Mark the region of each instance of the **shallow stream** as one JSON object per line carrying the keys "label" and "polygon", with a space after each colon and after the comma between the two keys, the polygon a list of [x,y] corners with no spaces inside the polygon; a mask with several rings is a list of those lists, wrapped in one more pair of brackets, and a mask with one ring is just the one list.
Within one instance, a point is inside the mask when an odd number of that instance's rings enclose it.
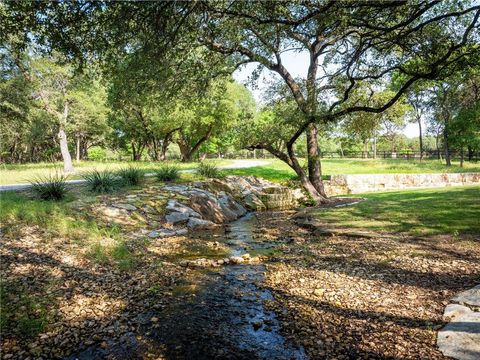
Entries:
{"label": "shallow stream", "polygon": [[[166,359],[273,359],[282,360],[293,359],[300,360],[308,359],[302,347],[297,347],[285,340],[280,333],[280,325],[273,312],[266,310],[264,302],[272,298],[272,294],[261,286],[266,269],[264,264],[225,265],[221,270],[207,270],[207,280],[199,284],[192,283],[185,287],[199,289],[194,296],[177,297],[163,310],[155,315],[159,320],[157,327],[152,329],[148,321],[142,328],[142,337],[146,333],[150,341],[158,344]],[[247,214],[246,216],[229,224],[225,235],[220,241],[228,245],[231,256],[240,256],[245,253],[260,252],[272,245],[267,242],[257,241],[253,235],[256,224],[255,214]],[[140,348],[135,345],[135,337],[133,333],[131,338],[110,347],[108,351],[92,348],[73,355],[66,359],[93,359],[102,358],[111,359],[142,358]],[[147,320],[152,314],[145,314]]]}

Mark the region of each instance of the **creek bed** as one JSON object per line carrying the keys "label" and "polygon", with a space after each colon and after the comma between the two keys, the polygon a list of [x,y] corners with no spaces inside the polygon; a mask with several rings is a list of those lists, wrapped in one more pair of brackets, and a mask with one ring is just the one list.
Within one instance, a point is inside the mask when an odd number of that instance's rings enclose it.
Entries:
{"label": "creek bed", "polygon": [[[145,322],[138,331],[142,338],[147,338],[150,344],[157,344],[161,354],[167,359],[257,359],[300,360],[308,359],[302,347],[297,347],[284,339],[280,333],[280,324],[274,313],[265,309],[264,302],[273,298],[271,292],[261,288],[266,268],[263,264],[247,264],[230,265],[214,269],[193,269],[191,274],[184,284],[179,285],[175,290],[177,294],[169,305],[160,311],[137,315],[145,318]],[[227,244],[231,256],[240,256],[249,252],[260,252],[272,245],[254,238],[253,233],[256,223],[256,216],[251,213],[227,225],[226,235],[217,240]],[[71,356],[66,359],[99,359],[141,358],[141,345],[135,344],[134,335],[124,342],[110,346],[110,350],[91,348]],[[158,320],[154,327],[150,320],[153,316]]]}

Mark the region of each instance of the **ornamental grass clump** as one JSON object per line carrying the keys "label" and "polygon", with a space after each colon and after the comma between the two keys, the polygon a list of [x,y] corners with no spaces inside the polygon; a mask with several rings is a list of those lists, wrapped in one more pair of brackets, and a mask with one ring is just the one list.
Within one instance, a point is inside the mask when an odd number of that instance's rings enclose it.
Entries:
{"label": "ornamental grass clump", "polygon": [[90,191],[98,193],[107,193],[112,192],[120,188],[122,183],[118,176],[114,173],[110,171],[101,171],[95,170],[85,174],[84,178]]}
{"label": "ornamental grass clump", "polygon": [[159,181],[173,181],[177,180],[180,176],[179,170],[177,166],[167,164],[165,165],[164,165],[156,171],[155,175]]}
{"label": "ornamental grass clump", "polygon": [[29,182],[32,186],[32,192],[38,197],[43,200],[51,200],[58,201],[64,199],[68,192],[66,181],[67,177],[63,175],[56,174],[52,175],[38,177]]}
{"label": "ornamental grass clump", "polygon": [[131,167],[123,168],[125,169],[120,169],[117,173],[123,185],[128,186],[135,186],[140,185],[142,181],[144,176],[142,171],[138,168],[130,166]]}
{"label": "ornamental grass clump", "polygon": [[218,167],[215,164],[206,162],[200,162],[196,169],[196,173],[204,177],[209,178],[220,178],[222,177],[222,173]]}

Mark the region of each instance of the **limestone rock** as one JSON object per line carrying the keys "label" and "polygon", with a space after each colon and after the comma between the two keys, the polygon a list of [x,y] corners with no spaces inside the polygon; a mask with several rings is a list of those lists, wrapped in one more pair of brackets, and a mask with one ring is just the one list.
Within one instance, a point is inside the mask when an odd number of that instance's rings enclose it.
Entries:
{"label": "limestone rock", "polygon": [[251,210],[256,211],[262,211],[266,210],[266,206],[263,203],[257,196],[252,193],[249,194],[244,197],[245,206]]}
{"label": "limestone rock", "polygon": [[133,205],[131,204],[116,203],[118,204],[112,204],[112,206],[116,208],[123,209],[130,211],[134,211],[138,209]]}
{"label": "limestone rock", "polygon": [[470,289],[462,292],[458,294],[454,297],[452,299],[453,302],[456,302],[460,304],[465,304],[471,306],[480,307],[480,285],[477,285],[477,286]]}
{"label": "limestone rock", "polygon": [[189,188],[187,186],[181,185],[167,185],[163,187],[163,191],[164,190],[172,192],[180,192],[185,191]]}
{"label": "limestone rock", "polygon": [[[450,304],[445,308],[444,315],[444,320],[450,320],[450,322],[438,332],[437,339],[437,344],[441,352],[446,356],[461,360],[469,360],[480,359],[480,313],[477,308],[480,303],[480,285],[458,294],[451,300],[461,304]],[[467,307],[472,305],[472,308]]]}
{"label": "limestone rock", "polygon": [[179,229],[174,229],[176,230],[170,229],[163,229],[155,230],[149,233],[147,237],[154,238],[162,238],[175,236],[184,235],[188,233],[188,230],[185,228],[181,228]]}
{"label": "limestone rock", "polygon": [[480,313],[476,312],[472,312],[457,317],[455,320],[449,323],[438,332],[437,344],[441,352],[446,356],[461,360],[476,360],[480,359]]}
{"label": "limestone rock", "polygon": [[167,211],[174,212],[179,212],[185,214],[189,217],[195,217],[200,218],[201,216],[199,213],[188,207],[180,203],[175,200],[172,199],[168,201],[166,208]]}
{"label": "limestone rock", "polygon": [[208,220],[206,220],[195,218],[190,218],[187,223],[187,227],[193,230],[197,230],[212,229],[216,227],[218,225]]}
{"label": "limestone rock", "polygon": [[232,217],[235,219],[240,217],[246,214],[247,210],[230,196],[229,195],[225,193],[218,197],[218,201],[224,212],[228,212],[232,214],[228,217]]}
{"label": "limestone rock", "polygon": [[234,256],[230,258],[229,261],[234,264],[241,264],[245,262],[245,259],[240,256]]}
{"label": "limestone rock", "polygon": [[185,223],[187,222],[189,218],[188,214],[183,213],[179,212],[173,212],[171,213],[166,215],[165,218],[168,224],[169,223],[174,225],[177,224],[181,223]]}
{"label": "limestone rock", "polygon": [[443,316],[444,320],[454,320],[462,316],[472,313],[472,310],[465,306],[464,306],[457,304],[448,304],[444,311],[444,315]]}
{"label": "limestone rock", "polygon": [[230,215],[225,213],[220,205],[216,199],[205,195],[201,195],[197,193],[192,195],[189,200],[189,204],[191,208],[200,214],[203,219],[219,224],[228,221],[235,220]]}

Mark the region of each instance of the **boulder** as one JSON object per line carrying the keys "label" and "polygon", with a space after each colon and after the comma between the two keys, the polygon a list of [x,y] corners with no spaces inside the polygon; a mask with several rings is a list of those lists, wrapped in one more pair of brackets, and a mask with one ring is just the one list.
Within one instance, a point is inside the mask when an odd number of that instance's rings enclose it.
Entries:
{"label": "boulder", "polygon": [[237,202],[229,195],[225,193],[222,193],[218,198],[218,202],[222,208],[224,212],[229,213],[230,213],[231,217],[238,218],[246,214],[247,210],[241,205]]}
{"label": "boulder", "polygon": [[170,212],[172,213],[166,215],[165,218],[167,222],[174,225],[187,222],[189,218],[188,214],[183,213],[174,211],[176,212]]}
{"label": "boulder", "polygon": [[196,218],[190,218],[187,223],[187,227],[193,230],[206,230],[216,228],[218,225],[210,221]]}
{"label": "boulder", "polygon": [[230,212],[226,213],[215,198],[209,197],[202,194],[196,194],[192,195],[189,200],[189,206],[194,210],[200,214],[202,218],[218,224],[233,220],[236,218]]}
{"label": "boulder", "polygon": [[206,181],[196,186],[202,187],[218,194],[229,194],[231,198],[240,203],[248,209],[256,211],[294,208],[298,205],[298,200],[304,200],[305,198],[301,190],[293,191],[287,187],[259,178],[252,176],[228,176],[221,180],[218,179]]}
{"label": "boulder", "polygon": [[200,218],[201,216],[199,213],[188,207],[180,203],[175,200],[172,199],[168,201],[166,208],[167,212],[177,212],[185,214],[189,217],[193,217]]}
{"label": "boulder", "polygon": [[248,193],[244,198],[244,203],[247,208],[254,211],[262,211],[266,210],[266,206],[263,203],[255,194],[251,193]]}
{"label": "boulder", "polygon": [[480,307],[480,285],[478,285],[468,290],[462,292],[458,294],[453,298],[451,300],[460,304],[464,304],[477,307]]}
{"label": "boulder", "polygon": [[153,238],[162,238],[176,236],[184,235],[188,233],[188,230],[185,228],[182,228],[178,229],[161,229],[153,231],[148,234],[148,237]]}

